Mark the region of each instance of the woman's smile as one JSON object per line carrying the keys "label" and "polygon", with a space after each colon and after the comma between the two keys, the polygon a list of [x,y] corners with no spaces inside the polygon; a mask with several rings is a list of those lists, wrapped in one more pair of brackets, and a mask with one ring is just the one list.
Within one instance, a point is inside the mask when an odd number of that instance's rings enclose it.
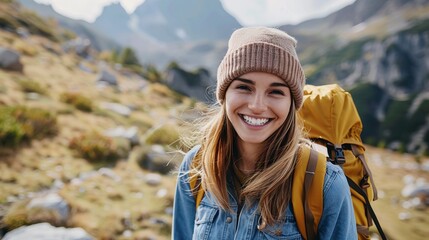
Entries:
{"label": "woman's smile", "polygon": [[242,118],[244,122],[252,126],[263,126],[269,123],[272,119],[273,118],[257,118],[242,114],[239,114]]}

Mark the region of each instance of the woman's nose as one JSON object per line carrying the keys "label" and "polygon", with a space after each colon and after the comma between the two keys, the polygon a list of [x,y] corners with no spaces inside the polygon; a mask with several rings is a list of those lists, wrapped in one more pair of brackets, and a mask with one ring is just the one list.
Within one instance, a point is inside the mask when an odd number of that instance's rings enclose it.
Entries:
{"label": "woman's nose", "polygon": [[249,109],[255,113],[261,113],[267,110],[267,106],[264,95],[262,94],[255,94],[251,99],[248,105]]}

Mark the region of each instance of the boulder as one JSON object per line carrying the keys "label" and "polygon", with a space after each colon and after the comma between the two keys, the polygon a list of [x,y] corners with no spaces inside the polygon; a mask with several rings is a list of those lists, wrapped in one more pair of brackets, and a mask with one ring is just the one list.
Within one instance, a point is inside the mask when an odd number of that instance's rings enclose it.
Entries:
{"label": "boulder", "polygon": [[156,173],[151,173],[146,175],[145,180],[146,184],[153,186],[157,186],[161,183],[162,179],[161,175],[160,175]]}
{"label": "boulder", "polygon": [[99,75],[98,75],[96,80],[97,84],[107,84],[112,86],[116,86],[118,85],[117,80],[117,78],[112,74],[106,70],[102,70]]}
{"label": "boulder", "polygon": [[56,193],[52,192],[45,195],[33,198],[27,205],[27,209],[38,208],[49,210],[56,212],[60,218],[59,220],[64,223],[68,220],[70,213],[69,205],[68,204],[61,196]]}
{"label": "boulder", "polygon": [[23,66],[20,60],[20,54],[17,52],[13,50],[1,47],[0,48],[0,68],[11,71],[23,72]]}
{"label": "boulder", "polygon": [[104,102],[100,104],[100,108],[112,111],[123,116],[127,117],[131,114],[132,110],[130,107],[120,104],[116,103]]}
{"label": "boulder", "polygon": [[[143,153],[138,161],[139,166],[145,169],[153,172],[157,172],[161,174],[167,174],[171,171],[176,168],[176,165],[171,162],[172,158],[172,157],[163,150],[162,151],[162,152],[153,147],[148,151]],[[156,146],[158,145],[153,145]]]}
{"label": "boulder", "polygon": [[4,236],[3,240],[56,240],[60,239],[75,240],[91,240],[95,239],[84,230],[81,228],[69,228],[69,229],[62,227],[55,227],[47,223],[39,223],[34,225],[24,226],[20,227],[9,232]]}
{"label": "boulder", "polygon": [[74,52],[78,55],[82,57],[86,58],[90,56],[91,45],[91,41],[89,39],[77,38],[64,43],[63,48],[65,52]]}
{"label": "boulder", "polygon": [[135,126],[129,127],[131,128],[126,128],[122,126],[120,126],[115,128],[107,130],[104,134],[107,136],[114,138],[124,138],[128,140],[130,142],[131,146],[139,145],[140,141],[139,137],[138,128]]}

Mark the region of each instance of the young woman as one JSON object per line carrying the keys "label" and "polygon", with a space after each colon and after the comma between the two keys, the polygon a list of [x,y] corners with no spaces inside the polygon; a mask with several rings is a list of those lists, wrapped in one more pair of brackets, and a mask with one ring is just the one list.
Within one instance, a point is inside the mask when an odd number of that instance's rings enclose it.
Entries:
{"label": "young woman", "polygon": [[[296,40],[284,32],[277,29],[260,27],[238,29],[232,35],[229,41],[228,50],[218,69],[216,95],[219,105],[207,120],[204,127],[196,130],[202,134],[197,138],[199,143],[186,154],[179,173],[174,204],[172,239],[228,239],[302,239],[291,205],[293,175],[300,151],[308,145],[301,135],[296,113],[303,101],[303,89],[305,78],[295,50]],[[340,168],[328,163],[324,180],[323,199],[323,211],[317,231],[317,239],[357,239],[355,220],[348,184]],[[197,208],[192,188],[190,187],[189,174],[197,174],[201,180],[201,186],[204,190],[204,196]]]}

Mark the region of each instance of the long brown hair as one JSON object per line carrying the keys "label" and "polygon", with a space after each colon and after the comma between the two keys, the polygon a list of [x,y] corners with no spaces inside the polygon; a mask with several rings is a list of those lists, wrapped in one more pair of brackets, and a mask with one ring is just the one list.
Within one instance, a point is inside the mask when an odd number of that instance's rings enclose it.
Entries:
{"label": "long brown hair", "polygon": [[[261,214],[262,220],[268,224],[272,224],[283,217],[291,197],[291,181],[294,168],[296,164],[299,145],[302,139],[302,131],[298,122],[294,104],[292,100],[289,114],[285,121],[286,122],[266,140],[264,149],[261,153],[256,164],[256,171],[251,177],[242,191],[241,195],[249,203],[254,201],[258,201],[258,206]],[[204,190],[210,192],[221,208],[231,211],[229,204],[227,188],[227,175],[233,163],[239,156],[236,140],[238,136],[226,115],[225,104],[214,108],[197,125],[198,130],[194,136],[197,143],[201,144],[201,147],[194,159],[195,167],[190,171],[196,171],[201,177],[201,182]]]}

